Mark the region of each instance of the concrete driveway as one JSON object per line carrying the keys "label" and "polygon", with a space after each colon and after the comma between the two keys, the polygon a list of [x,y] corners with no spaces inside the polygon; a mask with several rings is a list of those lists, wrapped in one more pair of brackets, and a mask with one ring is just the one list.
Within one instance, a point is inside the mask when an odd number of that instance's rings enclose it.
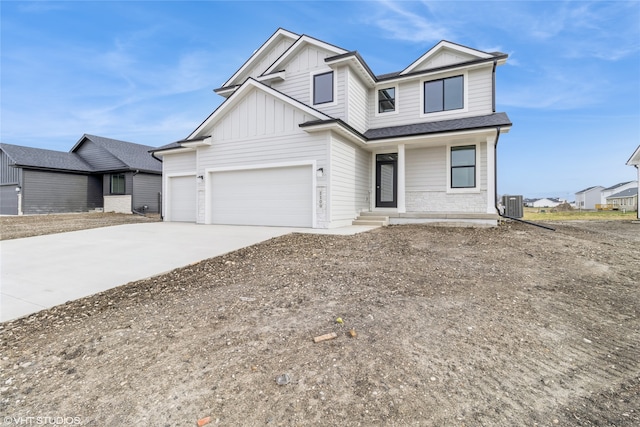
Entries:
{"label": "concrete driveway", "polygon": [[0,242],[0,322],[10,320],[131,282],[167,272],[173,269],[226,253],[292,232],[303,232],[341,234],[352,234],[370,229],[375,227],[348,227],[332,230],[317,230],[275,227],[201,225],[185,223],[158,222],[116,226],[4,241]]}

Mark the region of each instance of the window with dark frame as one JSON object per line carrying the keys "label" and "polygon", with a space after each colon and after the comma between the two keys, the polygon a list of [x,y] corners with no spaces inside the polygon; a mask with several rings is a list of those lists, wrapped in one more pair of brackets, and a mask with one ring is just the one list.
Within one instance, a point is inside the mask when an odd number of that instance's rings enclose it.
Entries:
{"label": "window with dark frame", "polygon": [[110,193],[113,194],[125,194],[125,175],[123,174],[112,174],[111,176],[110,189]]}
{"label": "window with dark frame", "polygon": [[442,79],[424,82],[424,113],[429,113],[459,109],[464,108],[464,77],[461,75]]}
{"label": "window with dark frame", "polygon": [[333,102],[333,95],[334,91],[333,82],[333,71],[320,74],[313,75],[313,101],[314,105]]}
{"label": "window with dark frame", "polygon": [[395,86],[390,88],[382,89],[378,90],[378,112],[382,113],[395,111]]}
{"label": "window with dark frame", "polygon": [[451,188],[472,188],[476,187],[476,147],[472,145],[473,146],[465,146],[451,147]]}

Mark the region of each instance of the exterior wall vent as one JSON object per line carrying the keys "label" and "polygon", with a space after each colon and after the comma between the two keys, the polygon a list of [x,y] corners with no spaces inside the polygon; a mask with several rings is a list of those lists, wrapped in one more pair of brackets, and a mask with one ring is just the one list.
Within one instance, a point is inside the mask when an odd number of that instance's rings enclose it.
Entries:
{"label": "exterior wall vent", "polygon": [[508,217],[515,218],[523,218],[523,195],[504,195],[502,199],[502,203],[504,207],[504,215]]}

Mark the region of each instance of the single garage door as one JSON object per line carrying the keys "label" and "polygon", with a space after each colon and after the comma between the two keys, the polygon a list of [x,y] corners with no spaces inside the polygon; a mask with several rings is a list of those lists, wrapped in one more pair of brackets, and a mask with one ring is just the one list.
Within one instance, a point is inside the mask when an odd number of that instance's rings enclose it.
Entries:
{"label": "single garage door", "polygon": [[195,175],[191,176],[170,177],[168,180],[169,192],[168,206],[169,216],[169,221],[178,222],[196,222],[196,180]]}
{"label": "single garage door", "polygon": [[310,165],[298,166],[216,172],[211,173],[211,216],[213,224],[252,225],[274,226],[313,227],[312,168]]}

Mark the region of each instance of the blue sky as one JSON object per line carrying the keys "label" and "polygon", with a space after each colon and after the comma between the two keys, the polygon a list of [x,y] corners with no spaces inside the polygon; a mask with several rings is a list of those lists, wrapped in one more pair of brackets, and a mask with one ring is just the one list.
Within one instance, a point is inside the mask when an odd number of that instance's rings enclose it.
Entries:
{"label": "blue sky", "polygon": [[402,70],[442,39],[488,51],[501,51],[509,54],[508,63],[497,70],[497,110],[507,112],[514,124],[511,132],[501,137],[498,149],[498,192],[533,197],[560,197],[574,200],[574,193],[592,185],[608,186],[637,178],[635,169],[625,164],[640,142],[640,1],[468,1],[353,1],[347,2],[225,1],[0,1],[1,24],[0,75],[0,142],[68,152],[84,133],[158,146],[187,137],[224,99],[213,94],[279,26],[299,34],[306,34],[361,54],[376,75]]}

